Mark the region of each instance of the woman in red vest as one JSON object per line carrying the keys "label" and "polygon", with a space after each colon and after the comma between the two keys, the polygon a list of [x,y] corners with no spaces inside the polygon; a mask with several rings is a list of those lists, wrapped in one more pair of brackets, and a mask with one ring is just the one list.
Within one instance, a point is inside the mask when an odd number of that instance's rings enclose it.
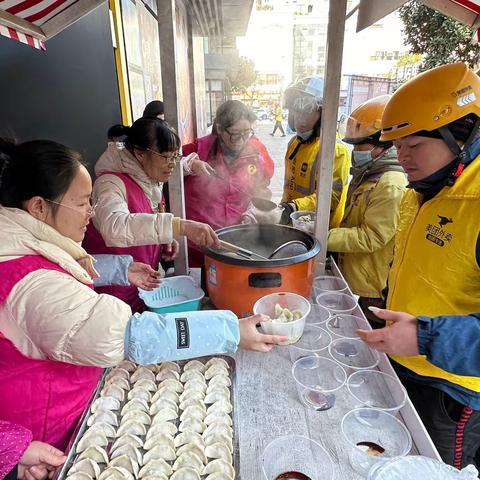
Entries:
{"label": "woman in red vest", "polygon": [[[218,246],[218,238],[210,226],[194,221],[181,219],[164,212],[162,197],[162,185],[168,180],[180,157],[179,153],[180,143],[178,136],[164,121],[156,118],[140,118],[130,127],[119,125],[112,127],[108,133],[109,137],[124,137],[124,144],[111,143],[95,165],[95,172],[98,177],[94,185],[93,200],[97,205],[96,215],[88,228],[84,246],[89,253],[94,254],[108,253],[112,254],[131,255],[135,261],[150,265],[154,270],[158,270],[161,258],[169,260],[175,256],[178,246],[174,238],[183,235],[199,246]],[[129,304],[134,312],[145,310],[145,305],[139,297],[137,287],[131,286],[109,286],[98,288],[97,291],[114,295]]]}

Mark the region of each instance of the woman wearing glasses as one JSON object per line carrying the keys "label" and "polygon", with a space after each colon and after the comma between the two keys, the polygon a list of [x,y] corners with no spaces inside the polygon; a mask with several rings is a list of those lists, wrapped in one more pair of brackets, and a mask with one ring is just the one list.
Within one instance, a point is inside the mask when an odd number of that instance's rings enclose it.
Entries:
{"label": "woman wearing glasses", "polygon": [[[98,177],[93,187],[93,197],[96,204],[96,214],[89,227],[84,244],[87,251],[92,254],[127,254],[132,256],[136,262],[142,262],[157,270],[161,259],[170,260],[177,254],[178,244],[173,238],[183,235],[199,246],[217,246],[218,239],[211,227],[205,224],[175,217],[169,213],[165,213],[162,198],[162,185],[169,179],[179,158],[180,141],[175,132],[162,120],[155,118],[141,118],[128,127],[117,125],[111,128],[108,133],[109,137],[124,137],[124,147],[114,143],[110,144],[95,166],[95,172]],[[123,300],[131,306],[134,311],[143,311],[145,307],[134,285],[127,286],[108,286],[97,288],[98,292],[111,294]]]}
{"label": "woman wearing glasses", "polygon": [[[221,105],[217,110],[212,134],[198,139],[193,143],[182,147],[183,154],[187,155],[194,152],[211,167],[210,175],[190,175],[185,179],[186,215],[188,219],[207,223],[214,229],[241,223],[252,197],[271,198],[271,192],[268,188],[274,169],[274,164],[266,148],[257,137],[253,136],[253,127],[256,117],[251,109],[239,101],[229,100]],[[192,266],[203,266],[203,255],[196,245],[189,241],[189,261]]]}
{"label": "woman wearing glasses", "polygon": [[[16,144],[0,139],[0,419],[28,428],[33,433],[33,440],[46,442],[63,451],[105,367],[114,366],[126,359],[145,364],[235,351],[238,345],[243,348],[265,351],[286,338],[259,334],[255,327],[256,322],[266,320],[261,315],[239,320],[229,311],[189,312],[182,314],[182,325],[177,325],[175,314],[158,315],[150,312],[132,314],[131,308],[124,302],[110,295],[99,294],[92,289],[92,278],[82,265],[92,259],[81,246],[92,213],[90,202],[93,182],[79,154],[62,145],[49,141],[35,141]],[[188,341],[177,344],[178,333],[186,328],[190,334]],[[147,216],[139,212],[140,219]]]}

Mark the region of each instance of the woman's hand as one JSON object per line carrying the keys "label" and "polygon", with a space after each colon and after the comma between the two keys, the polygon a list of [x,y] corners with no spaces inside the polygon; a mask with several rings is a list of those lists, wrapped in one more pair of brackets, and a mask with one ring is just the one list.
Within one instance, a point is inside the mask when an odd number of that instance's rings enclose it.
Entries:
{"label": "woman's hand", "polygon": [[43,480],[47,478],[52,478],[56,468],[62,465],[66,459],[64,453],[50,445],[39,441],[33,441],[26,450],[20,460],[18,466],[18,479],[33,480]]}
{"label": "woman's hand", "polygon": [[158,286],[161,282],[160,277],[161,277],[161,273],[155,270],[149,265],[143,263],[137,262],[132,262],[128,270],[128,280],[130,284],[135,286],[144,290],[152,290]]}
{"label": "woman's hand", "polygon": [[215,174],[215,170],[206,162],[200,159],[197,153],[193,153],[185,157],[186,166],[188,170],[187,171],[194,175],[199,176],[207,176]]}
{"label": "woman's hand", "polygon": [[190,220],[181,219],[181,233],[187,237],[190,240],[196,244],[203,247],[215,247],[220,248],[220,243],[218,237],[213,229],[207,224],[202,223]]}
{"label": "woman's hand", "polygon": [[277,343],[287,341],[289,337],[283,336],[262,334],[257,330],[256,325],[261,322],[268,321],[270,317],[258,314],[253,316],[241,319],[239,319],[240,337],[240,343],[239,345],[241,349],[263,352],[269,352]]}
{"label": "woman's hand", "polygon": [[162,251],[162,259],[166,261],[170,261],[174,260],[177,256],[179,252],[179,243],[174,239],[171,243],[164,245]]}

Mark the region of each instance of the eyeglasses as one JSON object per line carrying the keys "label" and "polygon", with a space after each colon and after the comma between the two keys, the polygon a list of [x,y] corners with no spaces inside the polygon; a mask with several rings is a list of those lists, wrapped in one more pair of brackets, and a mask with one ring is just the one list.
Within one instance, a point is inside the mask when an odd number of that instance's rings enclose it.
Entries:
{"label": "eyeglasses", "polygon": [[91,218],[95,215],[95,211],[98,205],[97,201],[93,206],[89,201],[89,207],[85,210],[67,205],[47,199],[44,200],[50,203],[67,208],[81,214]]}
{"label": "eyeglasses", "polygon": [[231,133],[226,127],[224,130],[230,137],[230,142],[235,143],[241,140],[249,139],[252,135],[253,136],[254,132],[251,128],[247,131],[236,133]]}
{"label": "eyeglasses", "polygon": [[144,149],[147,150],[158,156],[162,157],[166,162],[167,164],[172,163],[177,164],[175,163],[179,162],[182,157],[182,155],[178,153],[168,156],[165,155],[160,153],[155,150],[148,148]]}

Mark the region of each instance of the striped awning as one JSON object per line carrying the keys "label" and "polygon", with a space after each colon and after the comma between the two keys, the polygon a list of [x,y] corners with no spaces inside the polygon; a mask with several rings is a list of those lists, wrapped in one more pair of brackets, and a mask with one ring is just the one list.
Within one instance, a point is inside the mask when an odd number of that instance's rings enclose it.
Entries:
{"label": "striped awning", "polygon": [[72,24],[107,0],[0,0],[0,34],[7,37],[24,43],[38,49],[45,50],[45,41],[52,37]]}

